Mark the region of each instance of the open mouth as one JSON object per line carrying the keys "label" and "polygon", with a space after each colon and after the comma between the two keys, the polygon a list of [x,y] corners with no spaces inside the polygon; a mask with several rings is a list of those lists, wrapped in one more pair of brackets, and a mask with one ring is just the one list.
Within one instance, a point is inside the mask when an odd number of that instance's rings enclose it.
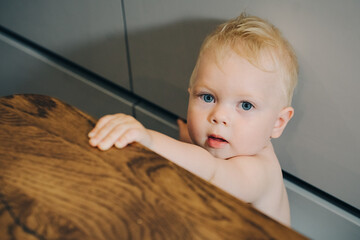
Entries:
{"label": "open mouth", "polygon": [[208,138],[213,140],[216,141],[223,142],[227,142],[225,139],[219,136],[214,135],[210,135]]}
{"label": "open mouth", "polygon": [[220,148],[227,144],[229,142],[220,136],[214,135],[210,135],[209,137],[208,135],[207,143],[210,147],[215,148]]}

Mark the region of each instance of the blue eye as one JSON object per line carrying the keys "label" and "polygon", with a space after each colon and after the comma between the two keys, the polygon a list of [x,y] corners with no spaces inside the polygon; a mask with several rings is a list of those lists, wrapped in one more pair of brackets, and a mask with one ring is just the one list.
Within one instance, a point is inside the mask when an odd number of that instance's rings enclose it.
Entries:
{"label": "blue eye", "polygon": [[203,100],[207,103],[210,103],[214,101],[214,97],[210,94],[204,94],[201,96],[202,100]]}
{"label": "blue eye", "polygon": [[242,102],[242,106],[243,110],[247,111],[251,109],[253,106],[251,103],[244,101],[246,102]]}

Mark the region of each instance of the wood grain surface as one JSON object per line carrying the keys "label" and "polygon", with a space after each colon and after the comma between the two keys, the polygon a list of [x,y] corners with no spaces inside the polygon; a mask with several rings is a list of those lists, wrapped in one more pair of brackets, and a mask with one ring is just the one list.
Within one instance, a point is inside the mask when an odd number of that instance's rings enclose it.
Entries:
{"label": "wood grain surface", "polygon": [[53,98],[39,95],[16,95],[0,99],[0,239],[181,239],[305,239],[301,235],[267,217],[251,207],[138,144],[133,144],[122,150],[114,149],[104,152],[91,147],[88,143],[87,133],[93,128],[96,120],[73,107]]}

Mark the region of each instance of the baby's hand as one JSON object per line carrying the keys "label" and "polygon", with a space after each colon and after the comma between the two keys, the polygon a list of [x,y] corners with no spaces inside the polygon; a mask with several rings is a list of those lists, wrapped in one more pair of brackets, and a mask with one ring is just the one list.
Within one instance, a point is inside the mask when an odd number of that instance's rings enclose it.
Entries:
{"label": "baby's hand", "polygon": [[112,115],[108,115],[101,118],[97,123],[94,129],[88,133],[90,146],[97,147],[102,150],[106,150],[110,149],[114,145],[118,148],[122,148],[133,142],[138,142],[146,146],[149,146],[151,142],[151,137],[147,129],[145,129],[143,125],[131,116],[123,114],[116,114]]}
{"label": "baby's hand", "polygon": [[189,135],[189,134],[188,130],[187,125],[182,119],[178,119],[177,122],[179,129],[179,140],[187,143],[192,143],[192,141]]}

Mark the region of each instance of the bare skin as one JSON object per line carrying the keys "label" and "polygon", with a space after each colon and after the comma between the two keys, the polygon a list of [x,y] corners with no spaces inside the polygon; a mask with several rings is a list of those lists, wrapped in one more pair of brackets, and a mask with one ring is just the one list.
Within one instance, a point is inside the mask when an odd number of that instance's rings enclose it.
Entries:
{"label": "bare skin", "polygon": [[290,214],[288,200],[284,185],[280,166],[271,142],[271,138],[276,138],[281,135],[286,125],[293,115],[293,108],[285,106],[285,98],[282,93],[282,85],[278,79],[277,72],[265,72],[255,67],[235,53],[229,51],[226,58],[219,65],[214,56],[209,52],[205,52],[200,60],[195,82],[189,89],[190,96],[189,101],[187,125],[179,120],[180,138],[188,142],[178,141],[162,134],[145,128],[133,117],[122,114],[109,115],[101,118],[95,127],[89,134],[90,144],[102,150],[106,150],[113,146],[121,149],[132,142],[138,142],[173,162],[228,192],[238,198],[251,204],[258,209],[273,218],[286,225],[290,225]]}

